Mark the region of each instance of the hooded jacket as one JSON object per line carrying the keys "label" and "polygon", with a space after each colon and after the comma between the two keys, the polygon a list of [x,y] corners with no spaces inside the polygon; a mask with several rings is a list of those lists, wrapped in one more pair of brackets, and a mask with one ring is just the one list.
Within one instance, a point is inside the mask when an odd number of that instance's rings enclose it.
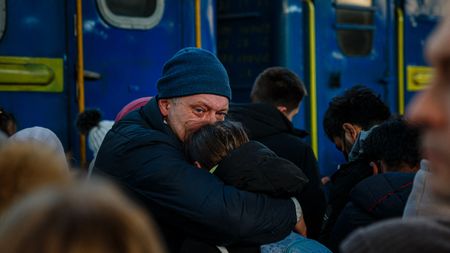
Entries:
{"label": "hooded jacket", "polygon": [[155,219],[159,224],[168,245],[172,252],[177,252],[182,241],[187,236],[195,237],[217,245],[227,245],[235,243],[262,244],[280,240],[291,232],[297,220],[294,204],[292,200],[274,199],[264,195],[240,191],[233,187],[224,185],[218,178],[206,171],[195,168],[185,158],[182,145],[168,125],[165,125],[155,98],[142,107],[128,114],[110,130],[103,141],[96,159],[94,173],[106,176],[115,181],[125,189],[152,213]]}
{"label": "hooded jacket", "polygon": [[279,156],[292,162],[302,170],[309,180],[298,197],[300,203],[302,207],[305,221],[308,228],[308,237],[315,239],[319,234],[326,205],[325,195],[322,188],[316,158],[310,146],[300,139],[308,134],[304,131],[295,129],[292,124],[276,107],[266,104],[252,103],[254,104],[232,104],[229,111],[230,118],[243,124],[249,135],[250,139],[260,142],[276,153]]}
{"label": "hooded jacket", "polygon": [[[213,173],[227,184],[235,186],[239,189],[254,192],[264,193],[276,197],[292,197],[299,194],[303,188],[309,181],[302,171],[293,163],[285,159],[278,157],[275,153],[259,142],[251,141],[242,145],[238,148],[234,150],[218,164],[218,168]],[[236,164],[240,164],[237,168]]]}
{"label": "hooded jacket", "polygon": [[337,250],[340,243],[352,232],[359,227],[363,227],[382,220],[397,217],[401,217],[409,195],[411,191],[415,173],[410,173],[390,172],[369,177],[357,184],[351,192],[349,201],[341,213],[334,227],[331,237],[330,249]]}

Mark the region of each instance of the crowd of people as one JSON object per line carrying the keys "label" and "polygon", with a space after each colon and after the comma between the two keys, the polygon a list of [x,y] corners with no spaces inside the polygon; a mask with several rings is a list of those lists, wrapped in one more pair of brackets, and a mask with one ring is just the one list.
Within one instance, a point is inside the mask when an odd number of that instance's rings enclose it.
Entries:
{"label": "crowd of people", "polygon": [[414,99],[405,116],[394,115],[376,93],[361,85],[353,87],[332,99],[323,119],[323,127],[328,138],[344,156],[346,160],[327,181],[321,178],[316,158],[311,148],[303,139],[308,133],[293,127],[292,119],[298,112],[307,91],[302,81],[295,73],[284,67],[268,67],[256,77],[250,96],[252,102],[245,104],[231,104],[232,95],[227,72],[216,56],[209,51],[197,48],[183,48],[164,64],[155,97],[140,98],[125,106],[114,121],[104,120],[98,110],[88,110],[80,114],[76,123],[80,133],[87,135],[89,146],[93,154],[88,176],[81,178],[73,173],[74,169],[67,161],[63,146],[56,135],[49,129],[39,126],[18,130],[18,123],[13,113],[0,109],[0,250],[7,253],[30,252],[113,252],[146,253],[181,252],[343,252],[450,252],[450,77],[448,73],[450,30],[450,18],[445,18],[428,42],[426,54],[435,71],[429,87]]}

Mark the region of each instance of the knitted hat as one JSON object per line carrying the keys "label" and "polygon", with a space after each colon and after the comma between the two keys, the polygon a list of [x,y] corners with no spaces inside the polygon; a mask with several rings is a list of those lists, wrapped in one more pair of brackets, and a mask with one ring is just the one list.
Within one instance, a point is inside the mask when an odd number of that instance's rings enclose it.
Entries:
{"label": "knitted hat", "polygon": [[231,101],[231,90],[227,73],[224,67],[215,55],[208,51],[203,49],[190,47],[179,50],[164,66],[162,76],[158,81],[157,86],[158,94],[157,99],[187,96],[197,94],[213,94],[226,97]]}
{"label": "knitted hat", "polygon": [[114,124],[114,121],[107,120],[103,120],[98,123],[98,126],[93,127],[89,132],[88,137],[88,145],[94,156],[95,157],[102,143],[104,138],[109,130],[111,129]]}

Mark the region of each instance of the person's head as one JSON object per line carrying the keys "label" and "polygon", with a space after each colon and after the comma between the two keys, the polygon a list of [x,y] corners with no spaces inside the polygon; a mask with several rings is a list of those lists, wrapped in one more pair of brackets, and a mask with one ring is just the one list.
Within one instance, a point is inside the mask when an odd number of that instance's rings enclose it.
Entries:
{"label": "person's head", "polygon": [[165,253],[158,234],[155,228],[143,211],[128,200],[117,190],[111,186],[97,183],[84,183],[79,185],[41,191],[31,195],[16,205],[5,214],[0,231],[0,247],[3,253],[38,252],[43,253],[57,253],[61,252],[80,253]]}
{"label": "person's head", "polygon": [[370,89],[363,86],[355,86],[350,89],[345,91],[343,95],[334,97],[330,103],[328,108],[325,113],[323,123],[324,130],[330,140],[335,144],[337,149],[339,150],[347,157],[361,130],[368,130],[375,125],[383,122],[391,116],[389,109],[377,95],[373,93]]}
{"label": "person's head", "polygon": [[54,151],[54,156],[61,160],[66,162],[66,169],[69,169],[66,158],[63,145],[55,133],[49,129],[42,127],[35,126],[35,127],[26,128],[19,131],[10,137],[11,140],[14,141],[31,142],[46,146]]}
{"label": "person's head", "polygon": [[11,136],[12,135],[16,132],[17,128],[17,123],[15,118],[13,114],[4,110],[4,109],[0,107],[0,131],[4,132],[7,136]]}
{"label": "person's head", "polygon": [[271,67],[264,70],[255,80],[250,96],[253,103],[264,103],[273,105],[290,120],[298,113],[299,107],[303,97],[307,95],[306,89],[303,83],[295,73],[284,67]]}
{"label": "person's head", "polygon": [[205,124],[211,124],[215,122],[224,120],[228,110],[229,102],[231,98],[231,90],[227,73],[224,67],[214,54],[206,50],[197,48],[184,48],[176,53],[164,66],[162,76],[158,81],[157,86],[158,93],[157,98],[159,108],[164,119],[178,138],[183,141],[193,132]]}
{"label": "person's head", "polygon": [[370,134],[365,140],[363,146],[364,154],[365,158],[369,160],[378,172],[416,172],[419,168],[421,158],[420,147],[420,133],[419,129],[410,125],[404,120],[399,118],[399,119],[388,120],[372,130]]}
{"label": "person's head", "polygon": [[13,203],[28,194],[41,188],[57,185],[63,185],[68,184],[71,180],[70,175],[66,167],[65,161],[58,159],[52,149],[41,144],[15,141],[11,141],[0,147],[0,183],[1,187],[0,196],[0,215],[13,204]]}
{"label": "person's head", "polygon": [[227,121],[219,121],[213,124],[205,125],[197,131],[190,135],[185,144],[186,152],[191,160],[193,162],[199,167],[207,169],[210,169],[216,165],[232,151],[245,143],[249,142],[249,139],[243,127],[240,123],[226,120]]}
{"label": "person's head", "polygon": [[427,42],[426,53],[426,58],[434,69],[432,80],[428,88],[416,96],[408,108],[408,117],[410,121],[423,126],[424,130],[423,145],[424,153],[424,157],[430,161],[430,165],[432,185],[436,193],[450,197],[450,73],[450,47],[447,45],[450,40],[450,16],[446,16]]}
{"label": "person's head", "polygon": [[88,136],[88,148],[92,151],[94,156],[97,154],[103,141],[103,140],[108,132],[112,127],[115,121],[106,120],[102,120],[102,116],[101,112],[97,109],[88,109],[78,114],[76,121],[76,125],[80,133]]}

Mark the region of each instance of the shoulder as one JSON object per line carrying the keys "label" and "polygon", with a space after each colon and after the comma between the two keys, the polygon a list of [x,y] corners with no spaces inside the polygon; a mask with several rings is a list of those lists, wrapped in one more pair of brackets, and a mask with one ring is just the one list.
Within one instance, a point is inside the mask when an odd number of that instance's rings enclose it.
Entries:
{"label": "shoulder", "polygon": [[369,227],[360,229],[351,235],[348,239],[344,241],[341,247],[342,252],[397,252],[400,250],[407,252],[414,252],[424,248],[432,252],[450,252],[450,245],[447,238],[450,238],[450,221],[445,221],[426,218],[417,218],[415,219],[395,219],[378,223]]}

